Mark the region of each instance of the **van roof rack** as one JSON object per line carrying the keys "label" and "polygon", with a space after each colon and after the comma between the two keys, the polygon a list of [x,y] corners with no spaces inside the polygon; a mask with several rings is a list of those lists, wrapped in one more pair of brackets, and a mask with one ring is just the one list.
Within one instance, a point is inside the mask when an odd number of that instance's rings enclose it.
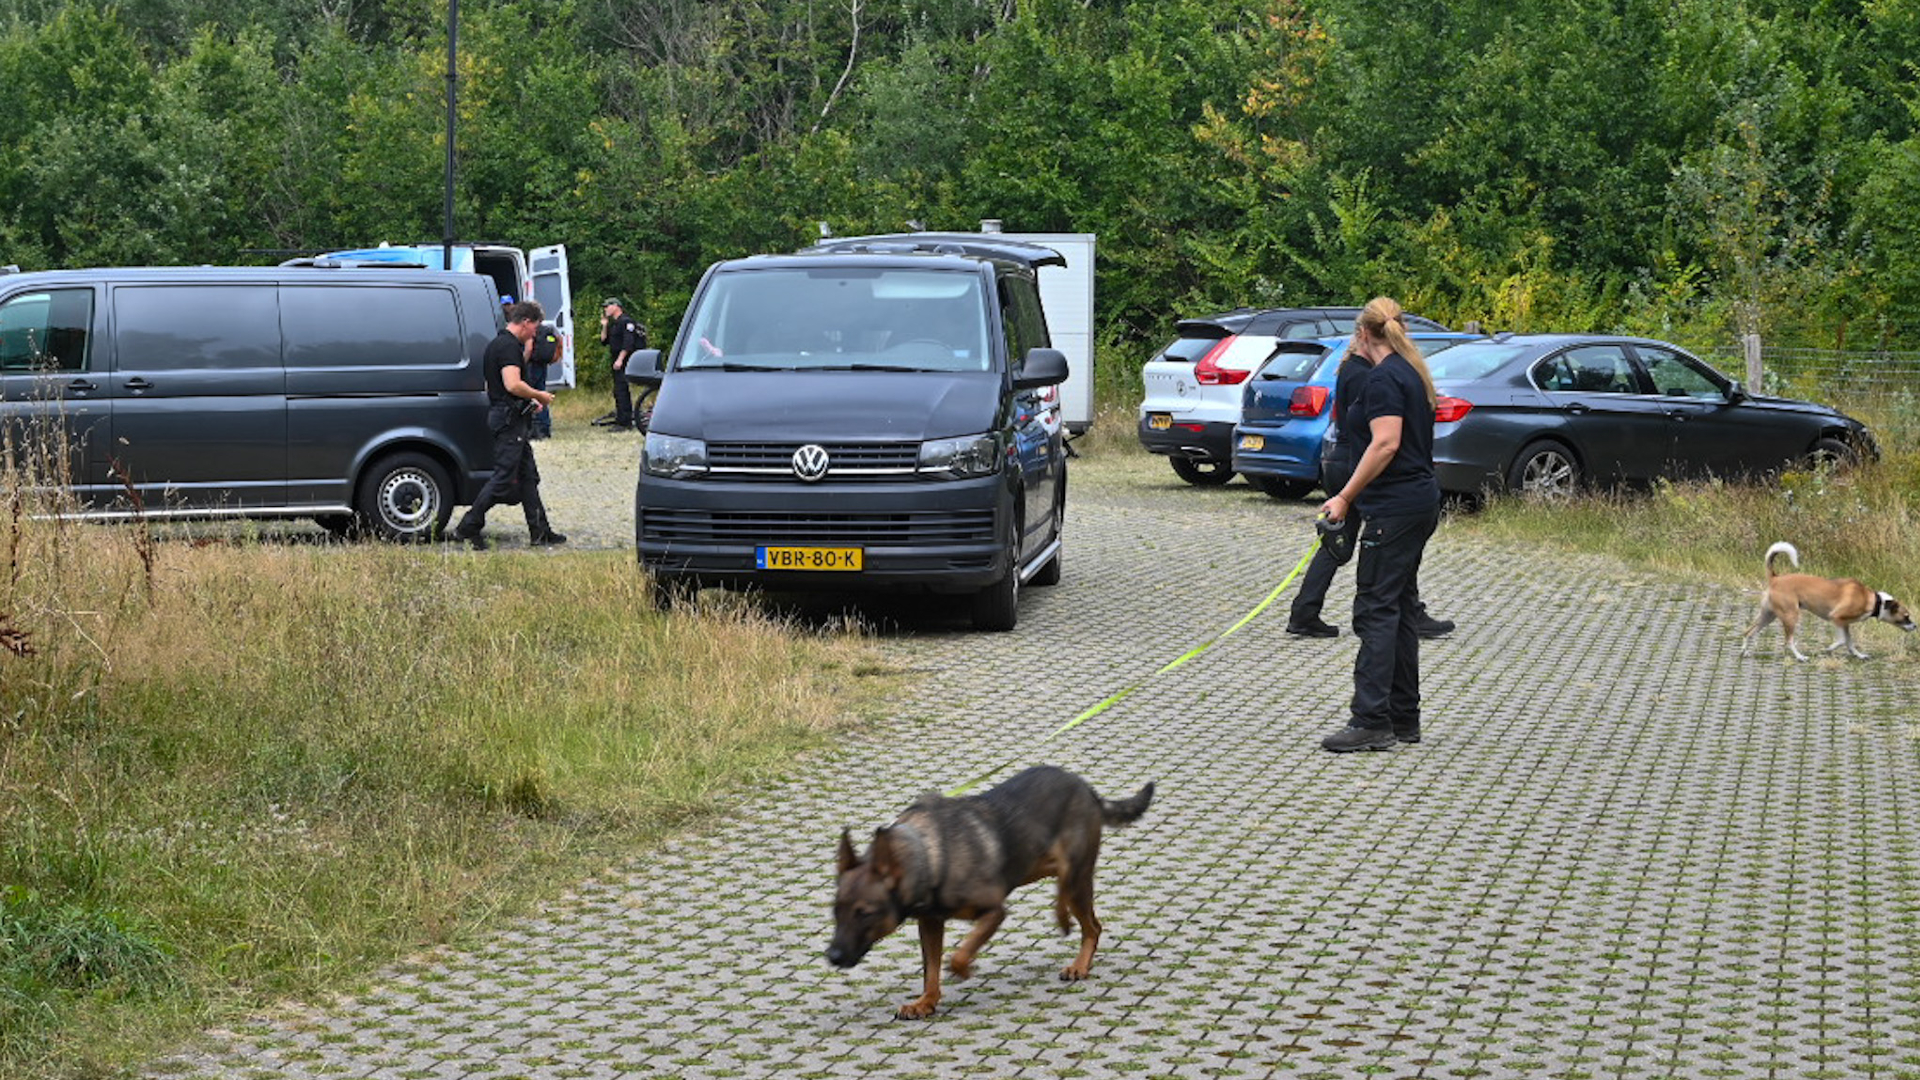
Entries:
{"label": "van roof rack", "polygon": [[284,261],[280,265],[286,267],[305,267],[351,269],[397,269],[420,270],[430,268],[424,263],[325,257],[304,257]]}
{"label": "van roof rack", "polygon": [[1031,267],[1066,266],[1066,259],[1051,248],[991,234],[949,233],[901,233],[830,239],[801,249],[800,254],[896,254],[919,253],[954,255],[1004,260]]}

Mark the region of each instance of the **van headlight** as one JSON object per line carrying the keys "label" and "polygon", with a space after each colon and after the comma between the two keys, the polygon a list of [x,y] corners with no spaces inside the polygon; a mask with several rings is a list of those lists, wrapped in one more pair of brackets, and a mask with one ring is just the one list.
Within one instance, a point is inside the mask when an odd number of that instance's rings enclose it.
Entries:
{"label": "van headlight", "polygon": [[993,433],[927,441],[921,444],[918,465],[921,472],[947,472],[964,477],[977,477],[997,474],[1001,467],[1002,453],[1000,439]]}
{"label": "van headlight", "polygon": [[672,478],[683,478],[705,474],[708,469],[706,445],[703,440],[677,437],[649,432],[646,436],[641,458],[641,469],[647,474]]}

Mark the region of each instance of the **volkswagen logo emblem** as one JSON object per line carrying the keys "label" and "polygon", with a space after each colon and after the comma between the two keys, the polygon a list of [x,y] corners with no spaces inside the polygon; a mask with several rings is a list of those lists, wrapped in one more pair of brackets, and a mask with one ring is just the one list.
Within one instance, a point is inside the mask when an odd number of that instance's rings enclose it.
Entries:
{"label": "volkswagen logo emblem", "polygon": [[815,482],[824,478],[827,474],[830,462],[828,453],[824,448],[816,444],[807,444],[795,451],[791,458],[793,472],[801,480],[807,482]]}

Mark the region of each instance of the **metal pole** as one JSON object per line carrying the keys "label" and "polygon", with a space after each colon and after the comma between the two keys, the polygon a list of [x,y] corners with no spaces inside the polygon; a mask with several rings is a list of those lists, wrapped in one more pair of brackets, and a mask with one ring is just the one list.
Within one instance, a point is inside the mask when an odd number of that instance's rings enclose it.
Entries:
{"label": "metal pole", "polygon": [[444,195],[443,267],[449,271],[454,268],[452,251],[455,241],[455,212],[454,208],[457,51],[458,0],[449,0],[448,32],[447,36],[446,145]]}

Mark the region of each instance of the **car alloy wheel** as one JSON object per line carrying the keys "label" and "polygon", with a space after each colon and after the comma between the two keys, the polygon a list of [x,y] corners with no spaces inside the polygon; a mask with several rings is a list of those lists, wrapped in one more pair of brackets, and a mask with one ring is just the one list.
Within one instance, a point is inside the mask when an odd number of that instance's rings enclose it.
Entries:
{"label": "car alloy wheel", "polygon": [[1532,444],[1517,458],[1509,476],[1509,488],[1517,494],[1538,498],[1557,499],[1569,498],[1577,491],[1580,479],[1580,468],[1569,450],[1556,442]]}

